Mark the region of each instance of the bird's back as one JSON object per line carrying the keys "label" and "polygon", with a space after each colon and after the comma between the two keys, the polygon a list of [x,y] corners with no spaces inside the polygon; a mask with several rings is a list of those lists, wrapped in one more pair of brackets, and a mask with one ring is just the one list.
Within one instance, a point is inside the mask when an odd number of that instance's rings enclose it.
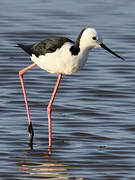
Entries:
{"label": "bird's back", "polygon": [[41,55],[45,55],[47,53],[52,53],[56,51],[56,50],[60,48],[67,42],[74,43],[73,41],[67,38],[63,37],[53,37],[42,41],[41,42],[30,45],[17,44],[18,46],[19,47],[20,47],[31,56],[32,56],[32,54],[36,56],[37,57],[39,57]]}

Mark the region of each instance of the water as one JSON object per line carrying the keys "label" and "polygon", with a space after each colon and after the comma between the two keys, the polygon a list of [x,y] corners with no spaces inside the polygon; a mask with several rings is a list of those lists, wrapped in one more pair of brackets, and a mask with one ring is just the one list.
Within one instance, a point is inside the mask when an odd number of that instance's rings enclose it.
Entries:
{"label": "water", "polygon": [[[74,180],[113,179],[135,179],[135,105],[135,77],[134,64],[135,23],[134,19],[135,13],[134,9],[135,5],[135,1],[111,0],[113,1],[101,0],[82,1],[80,0],[56,1],[52,0],[48,1],[39,0],[19,1],[1,0],[0,11],[0,110],[1,114],[0,119],[0,179],[4,180],[9,179],[17,180],[26,179],[47,179],[51,180],[68,179]],[[102,49],[93,50],[89,55],[87,64],[83,70],[71,76],[63,76],[60,88],[54,103],[52,116],[53,124],[53,149],[50,155],[48,151],[48,141],[47,118],[46,108],[57,78],[56,76],[48,73],[36,67],[31,70],[24,75],[25,85],[27,90],[32,120],[35,132],[33,150],[30,149],[28,141],[27,122],[24,100],[18,75],[18,71],[31,64],[29,57],[22,50],[15,47],[16,43],[25,43],[30,44],[44,39],[51,36],[60,35],[66,36],[74,40],[83,27],[93,26],[103,35],[104,43],[128,60],[124,62],[111,55]]]}

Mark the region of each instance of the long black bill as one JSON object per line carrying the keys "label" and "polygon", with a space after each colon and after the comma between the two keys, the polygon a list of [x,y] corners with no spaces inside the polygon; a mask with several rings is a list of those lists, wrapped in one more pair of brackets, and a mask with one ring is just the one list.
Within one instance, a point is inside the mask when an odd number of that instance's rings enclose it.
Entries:
{"label": "long black bill", "polygon": [[119,58],[123,60],[125,60],[125,59],[117,54],[111,50],[106,46],[102,43],[101,45],[100,43],[100,46],[112,54]]}

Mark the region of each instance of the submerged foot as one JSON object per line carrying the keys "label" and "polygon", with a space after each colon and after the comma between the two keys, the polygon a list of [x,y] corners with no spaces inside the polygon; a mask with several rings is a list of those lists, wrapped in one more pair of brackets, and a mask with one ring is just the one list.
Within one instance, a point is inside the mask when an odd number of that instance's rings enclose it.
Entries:
{"label": "submerged foot", "polygon": [[31,121],[29,125],[28,125],[29,139],[29,145],[30,149],[33,149],[33,143],[34,131],[32,126],[32,122]]}

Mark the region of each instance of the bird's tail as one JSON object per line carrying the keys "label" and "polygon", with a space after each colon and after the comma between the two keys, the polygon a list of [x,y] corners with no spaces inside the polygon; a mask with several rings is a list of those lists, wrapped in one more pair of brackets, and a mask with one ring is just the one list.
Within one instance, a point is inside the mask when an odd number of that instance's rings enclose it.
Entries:
{"label": "bird's tail", "polygon": [[18,43],[17,42],[16,47],[19,47],[23,49],[24,50],[25,49],[25,45],[21,44],[22,43]]}
{"label": "bird's tail", "polygon": [[31,57],[32,53],[32,45],[24,45],[19,43],[15,46],[18,47],[22,48],[26,53],[28,53]]}

